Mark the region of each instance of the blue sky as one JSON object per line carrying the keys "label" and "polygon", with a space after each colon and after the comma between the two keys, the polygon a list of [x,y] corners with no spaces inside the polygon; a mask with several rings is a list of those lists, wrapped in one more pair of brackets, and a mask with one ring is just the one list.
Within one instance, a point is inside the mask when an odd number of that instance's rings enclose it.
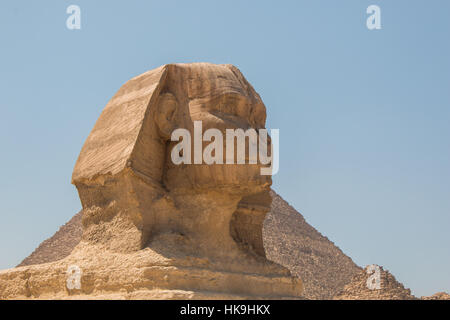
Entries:
{"label": "blue sky", "polygon": [[[13,267],[82,208],[75,188],[70,183],[71,172],[82,145],[106,103],[126,80],[147,70],[172,62],[199,62],[230,63],[237,66],[260,94],[266,104],[268,115],[267,127],[280,129],[280,172],[274,178],[274,189],[305,216],[308,222],[333,241],[360,266],[375,263],[388,269],[417,295],[429,295],[442,290],[450,291],[450,80],[450,2],[443,0],[424,1],[387,0],[297,1],[84,1],[9,1],[0,3],[0,108],[2,115],[0,119],[0,269]],[[380,5],[382,30],[369,31],[366,26],[366,8],[372,4]],[[81,30],[68,30],[66,9],[71,3],[81,7]]]}

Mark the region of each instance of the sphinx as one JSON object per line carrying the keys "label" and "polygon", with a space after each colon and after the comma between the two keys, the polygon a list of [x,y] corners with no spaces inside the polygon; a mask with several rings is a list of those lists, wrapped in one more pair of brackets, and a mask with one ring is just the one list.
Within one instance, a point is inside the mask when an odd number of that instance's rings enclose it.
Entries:
{"label": "sphinx", "polygon": [[[107,104],[85,142],[73,170],[72,183],[76,186],[81,201],[83,232],[82,240],[68,257],[56,262],[13,269],[8,275],[0,273],[0,298],[28,297],[32,298],[59,297],[141,298],[152,299],[179,298],[301,298],[302,284],[301,279],[292,277],[287,269],[266,259],[262,237],[263,222],[272,201],[269,192],[272,181],[270,175],[261,175],[261,168],[268,165],[259,163],[233,164],[213,163],[175,164],[170,157],[177,143],[171,140],[172,132],[181,128],[188,130],[193,137],[197,134],[194,123],[202,121],[202,130],[214,129],[224,133],[229,129],[265,129],[266,110],[261,98],[236,67],[229,65],[217,65],[206,63],[165,65],[135,77],[124,84]],[[79,288],[73,290],[66,287],[66,268],[76,265],[82,273]],[[16,283],[13,290],[10,282]]]}

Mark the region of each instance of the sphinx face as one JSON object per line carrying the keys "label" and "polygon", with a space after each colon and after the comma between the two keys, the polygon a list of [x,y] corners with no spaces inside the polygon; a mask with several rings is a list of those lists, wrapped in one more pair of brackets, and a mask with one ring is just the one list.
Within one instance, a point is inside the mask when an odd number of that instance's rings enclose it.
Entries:
{"label": "sphinx face", "polygon": [[[85,241],[103,245],[108,249],[126,252],[142,249],[153,235],[174,231],[185,235],[199,247],[205,245],[208,252],[218,252],[217,248],[229,248],[224,252],[233,252],[237,254],[235,240],[262,248],[260,234],[251,230],[261,228],[265,211],[260,209],[261,200],[257,199],[258,207],[252,205],[254,199],[253,195],[269,189],[272,177],[260,174],[262,165],[229,161],[227,138],[228,129],[257,130],[264,128],[266,114],[264,105],[258,95],[236,67],[199,63],[184,65],[167,65],[147,72],[126,82],[107,104],[85,143],[75,166],[72,181],[77,187],[83,206],[83,237]],[[222,161],[176,164],[171,157],[180,141],[172,141],[172,133],[178,129],[184,129],[190,137],[190,154],[194,157],[199,142],[201,156],[213,141],[204,139],[203,134],[213,129],[220,134],[223,144],[217,150],[222,150]],[[240,145],[248,155],[250,147],[247,138]],[[232,141],[235,159],[238,152],[237,139]],[[201,131],[197,131],[197,123],[201,123]]]}
{"label": "sphinx face", "polygon": [[[266,113],[264,104],[256,93],[252,95],[241,80],[228,68],[224,66],[218,70],[197,70],[196,74],[189,74],[185,82],[188,95],[187,103],[179,109],[178,119],[183,118],[179,123],[183,123],[190,134],[191,140],[191,164],[174,164],[171,158],[172,150],[180,141],[169,141],[166,151],[166,165],[164,179],[165,185],[171,190],[183,191],[205,189],[223,189],[239,193],[254,193],[269,187],[271,183],[271,176],[261,175],[260,169],[263,165],[257,164],[249,164],[249,139],[245,138],[245,164],[237,164],[238,139],[234,139],[234,159],[233,164],[227,164],[226,158],[231,156],[227,151],[227,129],[241,129],[245,131],[249,129],[264,129]],[[195,131],[194,122],[201,123],[201,136],[209,129],[216,129],[222,133],[223,164],[214,164],[194,164],[194,157],[199,141]],[[216,138],[201,142],[202,156],[206,147],[212,143]]]}

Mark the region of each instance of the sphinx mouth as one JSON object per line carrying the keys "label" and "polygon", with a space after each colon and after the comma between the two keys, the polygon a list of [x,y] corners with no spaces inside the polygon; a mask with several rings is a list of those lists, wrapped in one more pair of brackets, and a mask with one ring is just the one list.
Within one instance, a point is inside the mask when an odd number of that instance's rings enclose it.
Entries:
{"label": "sphinx mouth", "polygon": [[253,203],[240,203],[238,209],[248,210],[248,211],[265,213],[271,210],[271,206],[269,205],[265,205]]}

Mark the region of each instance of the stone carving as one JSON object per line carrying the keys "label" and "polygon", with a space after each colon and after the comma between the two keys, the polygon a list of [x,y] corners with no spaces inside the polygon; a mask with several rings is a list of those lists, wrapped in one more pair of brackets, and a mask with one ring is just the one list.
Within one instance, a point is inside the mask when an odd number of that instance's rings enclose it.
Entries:
{"label": "stone carving", "polygon": [[[216,128],[222,131],[233,129],[264,128],[266,115],[263,101],[235,66],[198,63],[166,65],[133,78],[123,85],[106,106],[82,148],[73,172],[72,182],[77,188],[83,208],[82,217],[83,233],[81,241],[68,257],[51,263],[14,269],[7,274],[0,273],[0,287],[5,289],[0,297],[34,297],[74,295],[85,298],[91,297],[164,298],[240,297],[301,298],[302,283],[300,279],[292,277],[287,269],[266,259],[262,239],[263,220],[272,202],[270,193],[271,177],[260,174],[261,164],[234,165],[224,164],[208,164],[175,165],[169,156],[175,144],[169,137],[176,128],[186,128],[194,136],[193,121],[202,121],[203,129]],[[63,278],[68,265],[76,265],[82,270],[81,289],[76,292],[67,292]],[[23,283],[23,272],[27,273],[27,281]],[[10,287],[8,283],[15,282],[15,287]]]}
{"label": "stone carving", "polygon": [[[205,164],[174,165],[169,156],[176,142],[170,141],[171,133],[178,128],[187,128],[194,137],[193,121],[202,121],[203,130],[217,128],[225,133],[225,129],[236,128],[265,128],[265,107],[257,93],[233,65],[190,64],[185,65],[168,65],[146,73],[127,82],[108,103],[82,149],[73,173],[73,182],[77,187],[83,207],[84,240],[103,244],[106,248],[123,252],[139,250],[160,234],[169,232],[183,235],[189,242],[189,248],[195,252],[203,252],[207,255],[230,254],[237,252],[236,241],[254,248],[257,253],[264,255],[262,240],[262,224],[271,202],[268,191],[271,183],[270,176],[264,176],[260,174],[258,165],[209,165]],[[264,206],[263,211],[248,207],[248,200],[256,197],[259,207]]]}

